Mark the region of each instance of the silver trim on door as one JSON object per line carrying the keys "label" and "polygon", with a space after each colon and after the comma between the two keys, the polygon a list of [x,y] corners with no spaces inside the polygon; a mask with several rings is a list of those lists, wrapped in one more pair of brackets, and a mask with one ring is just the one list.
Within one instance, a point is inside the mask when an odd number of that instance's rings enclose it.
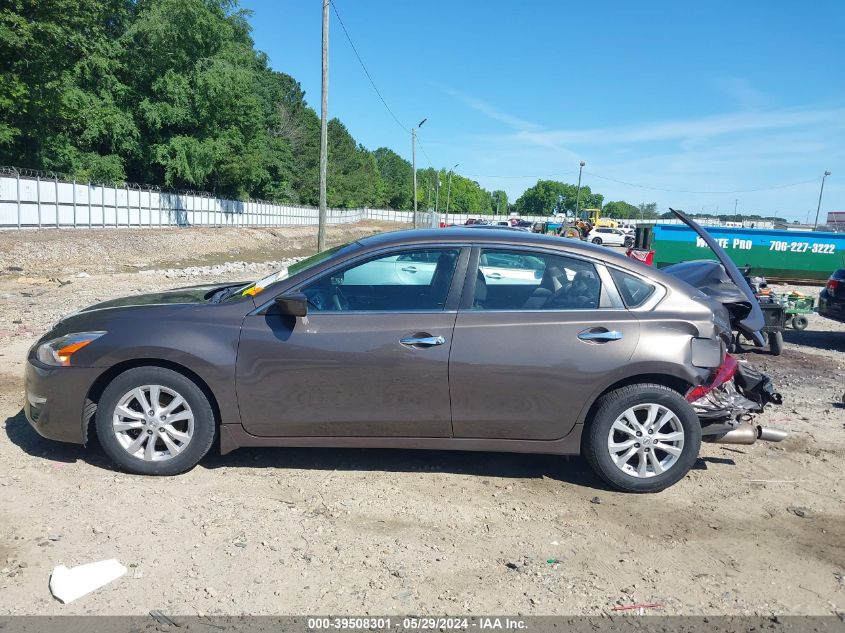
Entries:
{"label": "silver trim on door", "polygon": [[445,344],[445,338],[442,336],[427,336],[425,337],[408,337],[400,339],[400,343],[407,346],[420,346],[429,347]]}
{"label": "silver trim on door", "polygon": [[619,331],[605,331],[586,330],[581,332],[577,335],[580,340],[591,342],[607,342],[619,340],[623,339],[623,333]]}

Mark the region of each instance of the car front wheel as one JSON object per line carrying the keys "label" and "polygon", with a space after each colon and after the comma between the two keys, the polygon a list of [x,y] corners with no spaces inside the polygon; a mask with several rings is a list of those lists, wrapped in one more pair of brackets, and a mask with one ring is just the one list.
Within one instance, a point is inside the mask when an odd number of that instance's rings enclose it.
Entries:
{"label": "car front wheel", "polygon": [[701,441],[701,427],[695,412],[683,397],[674,390],[659,384],[635,384],[620,388],[603,396],[599,402],[595,415],[588,423],[582,443],[582,452],[596,474],[613,487],[628,492],[644,493],[660,491],[681,480],[691,469],[698,455]]}
{"label": "car front wheel", "polygon": [[191,469],[205,456],[214,440],[216,427],[213,409],[203,391],[187,377],[170,369],[158,367],[140,367],[125,371],[112,380],[103,393],[97,406],[96,425],[98,438],[105,452],[122,468],[132,473],[148,475],[175,475]]}

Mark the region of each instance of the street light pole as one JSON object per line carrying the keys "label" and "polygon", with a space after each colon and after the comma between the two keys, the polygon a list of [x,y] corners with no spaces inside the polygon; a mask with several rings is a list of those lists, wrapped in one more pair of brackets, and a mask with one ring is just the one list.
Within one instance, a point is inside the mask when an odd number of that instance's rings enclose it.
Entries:
{"label": "street light pole", "polygon": [[579,175],[576,196],[575,219],[576,221],[578,218],[579,209],[580,201],[580,192],[582,172],[583,168],[585,165],[585,161],[581,160],[579,164]]}
{"label": "street light pole", "polygon": [[816,215],[815,217],[814,230],[818,227],[818,221],[823,192],[825,180],[827,176],[831,175],[831,172],[826,170],[823,175],[820,192]]}
{"label": "street light pole", "polygon": [[319,253],[326,249],[327,183],[327,120],[328,98],[328,72],[329,62],[328,58],[329,38],[329,6],[330,0],[322,0],[322,75],[321,106],[320,158],[319,165],[320,174],[319,179],[318,242],[317,249]]}
{"label": "street light pole", "polygon": [[417,228],[417,175],[415,157],[416,137],[418,129],[426,122],[427,118],[424,118],[416,127],[412,128],[412,160],[413,182],[413,220],[412,222],[413,228]]}
{"label": "street light pole", "polygon": [[460,164],[455,164],[449,172],[448,186],[447,191],[447,196],[446,211],[445,224],[448,225],[449,217],[450,201],[451,187],[452,175],[454,171]]}
{"label": "street light pole", "polygon": [[439,189],[441,185],[440,172],[438,171],[436,175],[435,196],[435,209],[431,219],[431,227],[434,228],[436,224],[439,214]]}

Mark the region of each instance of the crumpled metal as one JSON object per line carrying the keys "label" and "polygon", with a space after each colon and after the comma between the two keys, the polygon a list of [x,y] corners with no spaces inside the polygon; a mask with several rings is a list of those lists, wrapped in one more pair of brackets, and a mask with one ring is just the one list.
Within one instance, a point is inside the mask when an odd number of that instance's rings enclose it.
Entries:
{"label": "crumpled metal", "polygon": [[707,394],[691,403],[700,420],[708,423],[737,420],[744,416],[750,416],[761,412],[767,403],[782,404],[781,395],[774,390],[770,377],[747,363],[739,362],[733,379],[724,383]]}
{"label": "crumpled metal", "polygon": [[692,402],[691,405],[701,421],[714,422],[729,420],[734,420],[742,416],[762,412],[762,406],[744,396],[736,387],[733,380],[727,382],[713,390],[704,396]]}

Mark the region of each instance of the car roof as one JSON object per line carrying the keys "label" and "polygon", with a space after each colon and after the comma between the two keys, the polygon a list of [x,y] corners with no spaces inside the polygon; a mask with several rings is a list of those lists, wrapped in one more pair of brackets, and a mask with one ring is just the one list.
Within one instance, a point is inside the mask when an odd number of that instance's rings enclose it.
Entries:
{"label": "car roof", "polygon": [[363,238],[357,242],[362,246],[371,249],[409,244],[450,242],[463,241],[479,244],[522,246],[528,247],[532,246],[559,249],[604,261],[616,263],[627,268],[639,269],[640,263],[610,249],[576,239],[539,234],[499,227],[492,227],[487,230],[480,230],[468,227],[446,227],[448,228],[401,230],[378,234]]}

